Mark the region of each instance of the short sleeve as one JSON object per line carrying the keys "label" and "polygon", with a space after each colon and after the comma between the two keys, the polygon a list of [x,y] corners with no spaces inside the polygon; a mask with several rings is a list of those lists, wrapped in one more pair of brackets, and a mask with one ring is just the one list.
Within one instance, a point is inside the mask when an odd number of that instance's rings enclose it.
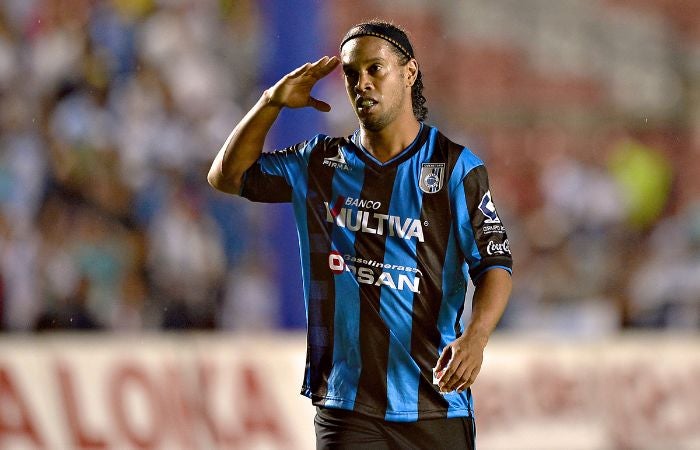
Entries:
{"label": "short sleeve", "polygon": [[261,154],[259,158],[245,173],[241,192],[241,196],[255,202],[274,203],[291,202],[295,184],[301,182],[305,179],[308,152],[318,143],[319,136],[309,141],[302,142],[287,148]]}
{"label": "short sleeve", "polygon": [[469,273],[472,280],[476,280],[489,269],[499,267],[512,273],[512,258],[506,229],[499,216],[490,190],[487,171],[482,163],[469,171],[462,181],[460,188],[455,190],[455,209],[457,216],[457,232],[459,244],[469,267]]}

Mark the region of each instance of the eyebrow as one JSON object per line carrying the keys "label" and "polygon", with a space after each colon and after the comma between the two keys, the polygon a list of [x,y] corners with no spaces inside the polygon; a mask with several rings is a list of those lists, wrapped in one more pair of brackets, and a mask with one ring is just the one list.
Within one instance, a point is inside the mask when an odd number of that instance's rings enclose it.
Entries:
{"label": "eyebrow", "polygon": [[[385,62],[385,58],[380,57],[376,57],[363,62],[363,64],[373,64],[379,62]],[[342,66],[342,68],[347,68],[349,67],[353,65],[348,63],[343,63]]]}

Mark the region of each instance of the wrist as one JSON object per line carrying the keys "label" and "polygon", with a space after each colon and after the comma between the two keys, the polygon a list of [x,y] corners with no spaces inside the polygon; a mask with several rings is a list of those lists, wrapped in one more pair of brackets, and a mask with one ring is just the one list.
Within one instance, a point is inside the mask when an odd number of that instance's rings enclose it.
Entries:
{"label": "wrist", "polygon": [[489,333],[485,332],[484,330],[480,330],[472,327],[468,327],[463,336],[471,342],[477,343],[483,348],[485,348],[488,342],[489,338]]}
{"label": "wrist", "polygon": [[263,107],[271,107],[281,109],[283,106],[279,101],[275,100],[273,93],[270,89],[266,89],[263,93],[259,101],[260,105]]}

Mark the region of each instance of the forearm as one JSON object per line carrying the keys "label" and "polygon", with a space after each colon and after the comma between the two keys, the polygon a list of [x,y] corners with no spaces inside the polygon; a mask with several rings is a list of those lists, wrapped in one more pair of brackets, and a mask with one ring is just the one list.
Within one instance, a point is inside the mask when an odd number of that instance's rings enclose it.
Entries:
{"label": "forearm", "polygon": [[490,270],[483,274],[476,284],[473,300],[473,305],[471,318],[465,332],[465,337],[471,340],[475,340],[485,347],[490,336],[503,314],[508,302],[512,287],[511,275],[505,270],[496,268]]}
{"label": "forearm", "polygon": [[216,156],[209,171],[207,179],[210,185],[217,189],[228,193],[239,194],[242,186],[242,178],[245,171],[253,165],[262,152],[266,136],[279,114],[281,107],[270,103],[269,91],[265,91],[259,100],[235,127]]}

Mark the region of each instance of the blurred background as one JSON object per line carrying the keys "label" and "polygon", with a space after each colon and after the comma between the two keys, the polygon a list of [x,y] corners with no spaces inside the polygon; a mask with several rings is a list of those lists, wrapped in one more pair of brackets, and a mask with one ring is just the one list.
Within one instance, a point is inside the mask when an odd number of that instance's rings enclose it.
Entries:
{"label": "blurred background", "polygon": [[[515,260],[513,296],[498,331],[519,336],[545,335],[559,339],[618,339],[633,331],[665,335],[679,332],[694,339],[700,330],[700,3],[692,0],[403,0],[391,2],[372,0],[3,0],[0,4],[0,325],[5,339],[56,330],[99,330],[130,335],[165,330],[217,330],[249,335],[286,333],[301,334],[305,324],[296,233],[290,206],[261,205],[215,192],[205,181],[209,164],[234,125],[267,87],[296,66],[337,52],[338,41],[352,24],[374,17],[386,17],[409,29],[424,78],[429,120],[455,141],[465,144],[486,161],[499,214],[507,227]],[[269,150],[284,147],[318,134],[348,135],[357,127],[338,71],[319,84],[316,94],[333,105],[331,113],[285,111],[266,143]]]}

